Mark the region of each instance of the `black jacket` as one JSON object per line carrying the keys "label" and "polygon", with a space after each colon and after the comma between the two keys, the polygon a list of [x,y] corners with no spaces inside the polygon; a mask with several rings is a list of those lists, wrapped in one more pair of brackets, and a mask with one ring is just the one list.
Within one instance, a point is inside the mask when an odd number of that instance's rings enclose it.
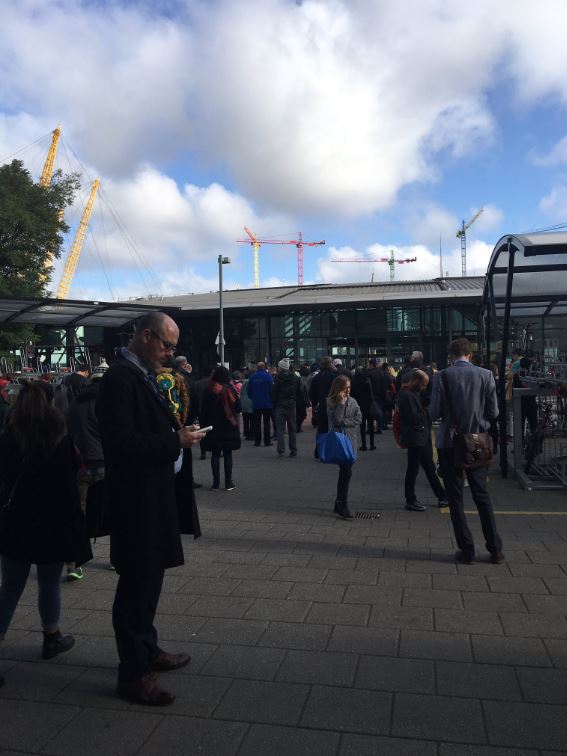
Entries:
{"label": "black jacket", "polygon": [[309,390],[309,397],[316,411],[318,424],[318,432],[323,433],[328,432],[328,423],[326,405],[326,399],[329,394],[331,386],[337,375],[331,368],[324,368],[314,376],[311,382]]}
{"label": "black jacket", "polygon": [[351,381],[351,395],[357,402],[362,410],[366,413],[369,411],[372,398],[372,391],[367,372],[356,370]]}
{"label": "black jacket", "polygon": [[406,447],[425,447],[430,440],[431,436],[431,425],[427,411],[423,406],[420,393],[409,389],[401,389],[397,399],[397,404],[400,414],[400,418],[401,444]]}
{"label": "black jacket", "polygon": [[278,407],[289,408],[295,407],[297,402],[300,398],[301,384],[300,378],[289,370],[281,370],[274,376],[274,383],[272,389],[272,399],[274,408]]}
{"label": "black jacket", "polygon": [[111,560],[118,572],[154,573],[170,567],[180,566],[184,562],[175,489],[174,463],[180,453],[177,423],[165,402],[138,368],[123,358],[110,367],[102,379],[96,404],[105,461],[105,497],[111,519]]}
{"label": "black jacket", "polygon": [[234,388],[228,384],[222,389],[232,393],[236,401],[233,406],[233,416],[236,424],[231,423],[226,416],[222,402],[222,394],[216,394],[209,388],[204,392],[201,406],[200,419],[201,427],[213,426],[213,430],[208,432],[202,443],[205,450],[215,451],[224,450],[236,450],[240,448],[241,444],[240,432],[237,415],[240,410],[240,401]]}
{"label": "black jacket", "polygon": [[78,459],[70,438],[65,436],[49,459],[35,459],[24,462],[22,454],[11,431],[7,429],[0,437],[0,505],[6,504],[13,490],[12,506],[0,512],[0,554],[14,560],[34,563],[73,562],[80,565],[92,558],[90,544],[86,534],[76,479],[78,467]]}
{"label": "black jacket", "polygon": [[367,375],[371,383],[374,400],[378,402],[384,410],[388,400],[388,395],[389,383],[382,369],[376,367],[374,368],[368,368]]}
{"label": "black jacket", "polygon": [[97,379],[78,395],[69,408],[67,416],[67,424],[68,432],[79,452],[83,463],[87,468],[94,469],[104,467],[104,458],[98,420],[95,410],[97,396],[100,381]]}

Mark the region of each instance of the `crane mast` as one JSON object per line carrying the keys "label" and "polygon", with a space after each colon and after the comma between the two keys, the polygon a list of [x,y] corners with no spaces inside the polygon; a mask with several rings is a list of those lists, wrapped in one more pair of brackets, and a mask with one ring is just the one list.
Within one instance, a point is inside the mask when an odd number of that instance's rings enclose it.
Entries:
{"label": "crane mast", "polygon": [[255,235],[245,226],[244,230],[251,239],[251,245],[253,248],[253,258],[254,280],[254,288],[260,288],[259,269],[259,253],[260,243]]}
{"label": "crane mast", "polygon": [[466,277],[467,270],[466,255],[466,232],[471,225],[477,220],[484,210],[482,206],[477,212],[466,224],[463,219],[461,228],[457,230],[456,237],[460,238],[461,244],[462,277]]}
{"label": "crane mast", "polygon": [[46,187],[50,184],[53,173],[61,131],[61,127],[58,125],[52,133],[52,140],[39,182],[41,186]]}
{"label": "crane mast", "polygon": [[72,279],[76,269],[83,245],[89,222],[100,183],[98,178],[93,181],[89,198],[83,212],[63,273],[56,295],[56,299],[63,299],[67,298]]}

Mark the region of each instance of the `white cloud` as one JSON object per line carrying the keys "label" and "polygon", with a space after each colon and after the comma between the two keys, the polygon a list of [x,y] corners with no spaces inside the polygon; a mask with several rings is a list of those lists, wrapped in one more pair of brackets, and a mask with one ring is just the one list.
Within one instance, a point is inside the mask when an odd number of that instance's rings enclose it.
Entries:
{"label": "white cloud", "polygon": [[541,200],[539,204],[539,209],[557,222],[564,222],[567,216],[567,183],[563,183],[556,186],[545,196]]}
{"label": "white cloud", "polygon": [[557,142],[547,154],[539,156],[536,155],[532,156],[532,162],[536,165],[544,167],[563,165],[567,164],[567,134],[562,139]]}

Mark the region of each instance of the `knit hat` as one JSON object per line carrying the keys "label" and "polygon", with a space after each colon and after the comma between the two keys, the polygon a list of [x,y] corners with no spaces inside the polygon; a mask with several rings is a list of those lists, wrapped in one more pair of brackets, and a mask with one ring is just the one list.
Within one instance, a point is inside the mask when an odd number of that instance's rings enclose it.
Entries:
{"label": "knit hat", "polygon": [[289,370],[290,368],[290,362],[288,358],[284,358],[278,362],[278,368],[284,370]]}
{"label": "knit hat", "polygon": [[342,366],[342,361],[340,358],[336,358],[334,359],[333,360],[333,365],[336,366]]}

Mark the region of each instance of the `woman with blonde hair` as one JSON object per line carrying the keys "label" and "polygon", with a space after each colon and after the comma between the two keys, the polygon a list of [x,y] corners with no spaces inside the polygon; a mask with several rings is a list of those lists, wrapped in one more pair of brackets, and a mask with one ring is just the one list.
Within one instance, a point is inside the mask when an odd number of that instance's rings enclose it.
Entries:
{"label": "woman with blonde hair", "polygon": [[[329,430],[346,433],[356,451],[358,442],[358,430],[362,420],[362,414],[358,403],[350,396],[351,382],[347,376],[339,375],[333,381],[326,402],[328,424]],[[353,519],[348,507],[348,492],[350,480],[352,476],[352,464],[340,464],[339,469],[339,475],[337,485],[337,495],[335,503],[334,512],[343,519]]]}

